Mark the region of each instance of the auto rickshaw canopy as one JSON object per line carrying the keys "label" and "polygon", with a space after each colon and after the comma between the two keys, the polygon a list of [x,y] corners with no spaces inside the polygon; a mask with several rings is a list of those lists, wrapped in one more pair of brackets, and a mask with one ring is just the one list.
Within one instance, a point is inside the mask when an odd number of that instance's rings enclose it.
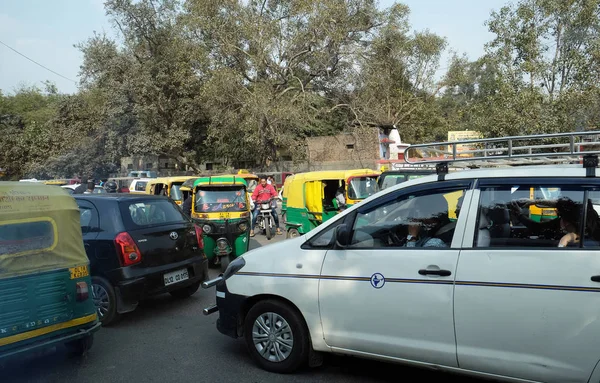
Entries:
{"label": "auto rickshaw canopy", "polygon": [[0,279],[38,272],[43,272],[89,264],[82,238],[80,220],[80,211],[73,197],[63,188],[35,183],[9,182],[0,182]]}
{"label": "auto rickshaw canopy", "polygon": [[238,185],[244,185],[246,188],[248,184],[242,176],[236,175],[218,175],[216,176],[211,176],[196,178],[193,184],[193,188],[200,186],[208,186],[213,185],[217,186]]}
{"label": "auto rickshaw canopy", "polygon": [[370,169],[353,169],[351,170],[338,170],[318,171],[301,173],[297,173],[286,178],[282,197],[286,200],[286,204],[287,208],[303,208],[312,205],[311,198],[305,199],[305,194],[311,196],[313,195],[319,200],[315,202],[320,204],[321,194],[321,185],[313,185],[318,189],[310,190],[312,185],[304,185],[315,181],[342,180],[347,183],[349,179],[356,177],[368,177],[366,176],[378,177],[380,172]]}

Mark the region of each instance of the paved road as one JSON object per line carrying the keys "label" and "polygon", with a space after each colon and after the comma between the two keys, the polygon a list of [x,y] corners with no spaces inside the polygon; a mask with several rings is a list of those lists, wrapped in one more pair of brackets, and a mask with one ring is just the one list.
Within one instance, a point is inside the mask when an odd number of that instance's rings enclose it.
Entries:
{"label": "paved road", "polygon": [[[259,369],[253,364],[241,340],[235,340],[220,334],[216,329],[215,324],[218,314],[203,316],[200,310],[214,302],[214,289],[199,291],[187,300],[174,300],[168,295],[160,296],[143,303],[137,310],[124,316],[114,327],[104,328],[97,332],[93,349],[83,359],[69,358],[61,347],[0,367],[0,382],[78,382],[110,383],[126,382],[307,382],[395,382],[401,379],[407,382],[449,379],[453,376],[394,365],[346,357],[327,357],[323,366],[293,375],[282,375],[272,374]],[[253,248],[267,244],[265,236],[258,236],[250,242]],[[476,380],[460,379],[466,383],[476,383]],[[271,241],[285,240],[283,236],[278,236]],[[213,276],[218,273],[212,269]]]}

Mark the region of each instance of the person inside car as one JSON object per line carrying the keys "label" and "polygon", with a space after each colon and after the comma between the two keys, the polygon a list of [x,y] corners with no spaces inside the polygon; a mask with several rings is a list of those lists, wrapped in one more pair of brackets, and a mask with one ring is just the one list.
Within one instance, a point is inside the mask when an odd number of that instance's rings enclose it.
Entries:
{"label": "person inside car", "polygon": [[419,197],[415,198],[416,205],[409,214],[409,218],[408,233],[404,247],[435,247],[444,248],[449,246],[441,239],[436,236],[438,231],[444,226],[449,223],[448,214],[448,207],[446,199],[440,195],[430,195],[432,196]]}
{"label": "person inside car", "polygon": [[568,198],[564,197],[555,201],[547,200],[541,202],[544,206],[555,207],[557,212],[557,217],[551,220],[543,222],[538,222],[531,219],[523,214],[519,205],[526,207],[532,206],[540,202],[535,200],[515,201],[511,201],[510,206],[520,222],[534,233],[546,233],[551,237],[557,238],[560,237],[558,247],[565,247],[579,243],[579,224],[581,216],[581,205]]}

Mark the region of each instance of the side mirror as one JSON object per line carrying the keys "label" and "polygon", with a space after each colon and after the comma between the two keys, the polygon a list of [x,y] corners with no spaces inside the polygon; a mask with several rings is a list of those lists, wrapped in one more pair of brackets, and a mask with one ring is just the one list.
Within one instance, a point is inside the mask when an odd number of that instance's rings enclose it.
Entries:
{"label": "side mirror", "polygon": [[335,229],[336,248],[337,247],[342,248],[347,248],[350,244],[350,230],[349,230],[347,225],[345,224],[339,224]]}

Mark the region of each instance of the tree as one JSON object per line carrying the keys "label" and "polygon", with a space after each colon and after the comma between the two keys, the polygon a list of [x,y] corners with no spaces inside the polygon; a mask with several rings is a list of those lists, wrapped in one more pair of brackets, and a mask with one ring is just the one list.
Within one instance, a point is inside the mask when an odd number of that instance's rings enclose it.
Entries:
{"label": "tree", "polygon": [[440,57],[446,46],[445,39],[428,31],[411,34],[408,20],[409,10],[405,5],[396,4],[385,12],[384,23],[373,40],[371,47],[364,52],[353,84],[354,96],[351,105],[355,121],[360,125],[391,127],[398,127],[404,139],[412,142],[424,140],[439,136],[433,129],[440,126],[432,111],[436,108],[435,97],[443,86],[435,81],[435,73],[438,66]]}

